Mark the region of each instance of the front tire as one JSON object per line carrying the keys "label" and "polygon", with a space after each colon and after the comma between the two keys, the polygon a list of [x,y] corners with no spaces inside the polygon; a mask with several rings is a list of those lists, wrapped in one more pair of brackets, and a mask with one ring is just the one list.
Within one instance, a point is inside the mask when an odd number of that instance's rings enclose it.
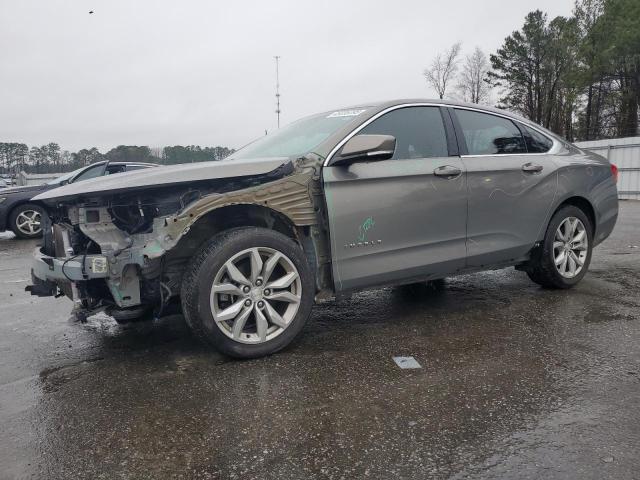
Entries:
{"label": "front tire", "polygon": [[253,227],[244,227],[225,231],[217,235],[192,258],[185,272],[181,290],[183,313],[188,324],[197,336],[227,355],[238,358],[255,358],[275,353],[290,344],[302,330],[310,314],[315,295],[314,278],[303,251],[293,240],[275,231]]}
{"label": "front tire", "polygon": [[31,239],[40,237],[42,234],[42,219],[44,215],[43,209],[37,205],[29,203],[14,208],[9,216],[9,224],[11,229],[18,238],[25,239]]}
{"label": "front tire", "polygon": [[548,288],[565,289],[570,288],[580,282],[587,272],[592,255],[593,237],[593,226],[590,220],[582,210],[572,205],[566,205],[558,210],[551,219],[541,246],[533,254],[530,263],[526,271],[530,279],[542,286]]}

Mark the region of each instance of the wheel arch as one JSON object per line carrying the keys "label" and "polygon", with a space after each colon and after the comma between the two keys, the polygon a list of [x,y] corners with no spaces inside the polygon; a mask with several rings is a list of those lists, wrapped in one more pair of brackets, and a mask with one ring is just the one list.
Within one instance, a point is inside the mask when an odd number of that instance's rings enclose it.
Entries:
{"label": "wheel arch", "polygon": [[558,211],[565,206],[570,205],[574,206],[582,210],[589,219],[591,223],[593,236],[595,237],[595,232],[597,224],[597,219],[595,210],[592,204],[588,199],[583,196],[574,195],[576,196],[571,196],[565,199],[560,203],[558,205],[549,218],[549,222],[552,217]]}
{"label": "wheel arch", "polygon": [[192,256],[213,236],[223,231],[241,227],[260,227],[279,232],[292,240],[301,247],[315,276],[318,255],[315,245],[311,240],[311,226],[304,226],[296,225],[293,220],[283,213],[270,207],[252,203],[235,203],[213,209],[202,215],[190,225],[188,231],[184,233],[176,245],[166,253],[168,261],[185,265]]}
{"label": "wheel arch", "polygon": [[198,230],[206,229],[210,234],[214,234],[224,230],[233,228],[251,226],[267,228],[275,230],[285,235],[300,244],[298,228],[291,219],[284,214],[270,207],[251,203],[237,203],[219,207],[211,210],[200,217],[189,227],[189,231],[184,236],[185,238],[198,233]]}

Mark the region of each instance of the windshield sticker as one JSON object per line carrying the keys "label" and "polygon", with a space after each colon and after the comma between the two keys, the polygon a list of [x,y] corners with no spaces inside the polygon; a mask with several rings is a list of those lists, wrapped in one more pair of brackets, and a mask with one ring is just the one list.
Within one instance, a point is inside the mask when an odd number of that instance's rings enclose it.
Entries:
{"label": "windshield sticker", "polygon": [[361,109],[355,110],[351,109],[353,110],[346,110],[336,111],[327,116],[326,118],[345,117],[356,116],[364,112],[365,110],[366,109]]}

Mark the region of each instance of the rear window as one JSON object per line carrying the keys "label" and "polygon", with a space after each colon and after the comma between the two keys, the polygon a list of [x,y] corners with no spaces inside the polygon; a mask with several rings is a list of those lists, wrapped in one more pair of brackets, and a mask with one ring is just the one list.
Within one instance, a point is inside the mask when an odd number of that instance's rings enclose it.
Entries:
{"label": "rear window", "polygon": [[553,144],[553,141],[544,135],[533,129],[526,126],[527,125],[520,124],[525,140],[528,153],[544,153],[550,150]]}

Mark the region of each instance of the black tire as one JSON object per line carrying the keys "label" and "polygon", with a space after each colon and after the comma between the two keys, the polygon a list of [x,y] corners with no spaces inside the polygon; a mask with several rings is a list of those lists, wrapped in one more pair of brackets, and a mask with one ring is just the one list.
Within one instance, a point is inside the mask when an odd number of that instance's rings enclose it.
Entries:
{"label": "black tire", "polygon": [[42,237],[42,226],[40,223],[40,229],[37,233],[31,234],[21,230],[18,226],[17,221],[21,213],[32,211],[36,212],[40,215],[41,223],[43,217],[45,214],[44,210],[39,206],[31,203],[27,203],[15,207],[11,212],[8,219],[9,226],[16,236],[21,239],[32,239]]}
{"label": "black tire", "polygon": [[[593,227],[592,223],[586,214],[578,207],[571,205],[566,205],[558,210],[553,216],[547,228],[543,242],[533,253],[526,271],[530,279],[536,283],[546,288],[565,289],[571,288],[582,280],[588,270],[592,254],[593,242]],[[569,278],[562,276],[556,267],[555,262],[553,245],[557,229],[561,225],[563,221],[570,217],[574,217],[579,219],[585,227],[588,242],[586,256],[582,269],[576,276]]]}
{"label": "black tire", "polygon": [[[181,293],[182,308],[186,321],[196,336],[225,354],[237,358],[255,358],[275,353],[290,344],[301,332],[309,317],[315,296],[315,281],[304,252],[294,241],[284,235],[274,231],[255,227],[241,227],[222,232],[215,236],[192,257],[185,271],[182,282]],[[253,344],[241,343],[227,336],[215,323],[210,304],[210,293],[215,276],[229,259],[244,250],[257,247],[274,249],[284,254],[297,269],[301,284],[301,298],[297,312],[286,328],[276,337],[261,343]]]}

